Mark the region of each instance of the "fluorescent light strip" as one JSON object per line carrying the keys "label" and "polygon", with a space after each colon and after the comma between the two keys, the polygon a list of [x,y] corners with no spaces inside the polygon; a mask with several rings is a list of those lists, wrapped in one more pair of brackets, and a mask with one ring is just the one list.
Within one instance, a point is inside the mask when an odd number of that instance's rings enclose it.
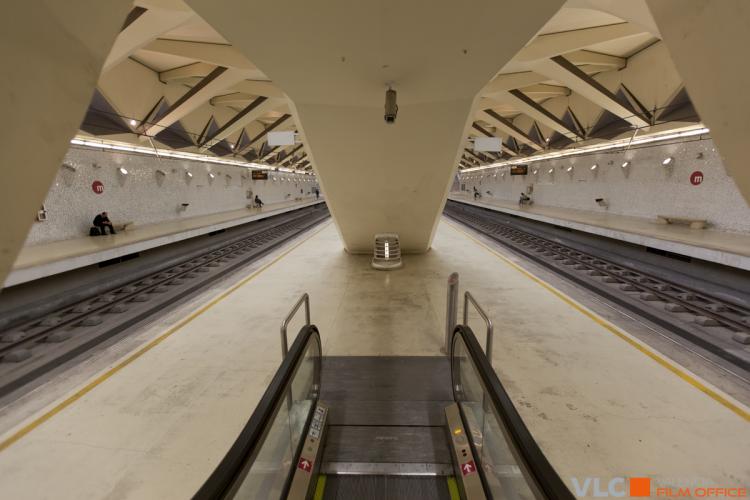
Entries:
{"label": "fluorescent light strip", "polygon": [[[266,170],[275,170],[276,167],[272,167],[256,163],[224,159],[211,156],[192,153],[161,149],[155,149],[112,142],[92,140],[80,137],[76,137],[69,142],[74,145],[99,149],[106,149],[144,154],[153,156],[180,159],[235,166],[247,168]],[[301,170],[291,169],[286,167],[278,167],[278,171],[306,175],[315,175]]]}
{"label": "fluorescent light strip", "polygon": [[702,127],[702,128],[680,132],[666,134],[646,136],[634,139],[624,139],[608,143],[543,154],[535,156],[513,160],[508,160],[480,167],[467,168],[462,170],[461,174],[468,172],[481,171],[483,170],[522,163],[526,164],[545,160],[554,159],[588,153],[608,150],[622,148],[629,145],[632,146],[656,142],[705,134],[709,132],[708,128]]}

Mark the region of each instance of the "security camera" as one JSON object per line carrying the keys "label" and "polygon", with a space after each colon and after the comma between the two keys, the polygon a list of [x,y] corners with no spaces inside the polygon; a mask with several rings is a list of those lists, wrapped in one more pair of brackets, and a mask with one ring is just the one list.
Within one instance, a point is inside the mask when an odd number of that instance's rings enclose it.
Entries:
{"label": "security camera", "polygon": [[386,123],[391,124],[395,122],[397,115],[398,110],[397,99],[397,92],[391,88],[386,89],[385,104],[385,111],[384,118]]}

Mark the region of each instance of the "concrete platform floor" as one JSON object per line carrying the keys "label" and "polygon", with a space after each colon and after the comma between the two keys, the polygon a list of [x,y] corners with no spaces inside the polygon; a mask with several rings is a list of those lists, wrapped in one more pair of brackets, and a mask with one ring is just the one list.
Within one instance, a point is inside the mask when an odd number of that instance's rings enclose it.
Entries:
{"label": "concrete platform floor", "polygon": [[[388,273],[371,270],[368,257],[345,254],[334,226],[329,223],[305,241],[167,327],[152,332],[152,341],[95,376],[68,396],[0,436],[0,498],[78,499],[83,498],[183,499],[191,496],[219,461],[244,425],[280,361],[279,323],[302,292],[312,295],[312,318],[321,330],[326,355],[437,355],[444,339],[445,280],[452,270],[461,273],[462,290],[471,290],[496,323],[494,365],[525,421],[562,477],[570,484],[570,478],[650,476],[657,480],[710,482],[720,486],[747,486],[750,481],[750,412],[743,406],[674,364],[451,225],[443,222],[439,227],[431,252],[405,257],[405,268]],[[481,325],[475,316],[471,322],[482,342]]]}
{"label": "concrete platform floor", "polygon": [[4,285],[6,287],[56,274],[164,245],[279,214],[323,202],[323,201],[307,198],[300,201],[291,201],[268,204],[262,208],[251,208],[192,217],[157,224],[137,225],[126,231],[122,231],[115,234],[96,237],[85,236],[78,238],[28,246],[22,248]]}
{"label": "concrete platform floor", "polygon": [[474,200],[466,193],[454,193],[449,194],[450,199],[510,214],[602,236],[680,254],[745,270],[750,270],[750,235],[709,229],[691,229],[688,225],[658,223],[655,214],[653,219],[619,215],[610,213],[579,210],[539,205],[521,206],[513,202],[485,197],[479,200]]}

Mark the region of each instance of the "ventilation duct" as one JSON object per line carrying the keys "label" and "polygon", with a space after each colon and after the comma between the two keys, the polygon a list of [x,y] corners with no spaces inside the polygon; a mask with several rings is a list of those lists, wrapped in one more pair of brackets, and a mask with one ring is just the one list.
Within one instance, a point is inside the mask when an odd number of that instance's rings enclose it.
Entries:
{"label": "ventilation duct", "polygon": [[379,270],[386,270],[397,269],[401,267],[402,263],[399,239],[398,235],[393,233],[384,233],[375,235],[374,250],[374,255],[372,261],[372,267]]}

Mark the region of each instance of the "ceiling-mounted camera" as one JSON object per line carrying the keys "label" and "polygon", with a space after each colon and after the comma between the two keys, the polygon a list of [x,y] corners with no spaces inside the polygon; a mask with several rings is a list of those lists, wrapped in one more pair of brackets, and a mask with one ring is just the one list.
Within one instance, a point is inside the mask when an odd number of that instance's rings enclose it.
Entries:
{"label": "ceiling-mounted camera", "polygon": [[390,87],[386,90],[385,101],[385,111],[384,118],[386,123],[391,124],[395,122],[397,115],[398,111],[397,98],[397,92]]}

